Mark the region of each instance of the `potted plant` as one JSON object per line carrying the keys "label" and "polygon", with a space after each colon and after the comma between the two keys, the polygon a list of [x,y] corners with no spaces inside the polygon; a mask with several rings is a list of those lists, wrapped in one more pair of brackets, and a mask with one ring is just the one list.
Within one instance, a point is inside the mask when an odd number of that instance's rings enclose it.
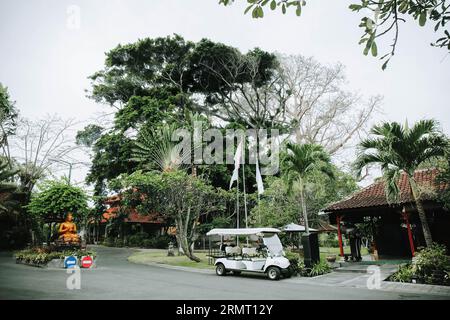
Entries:
{"label": "potted plant", "polygon": [[332,263],[334,263],[336,261],[337,257],[335,254],[333,254],[326,256],[326,258],[327,262]]}

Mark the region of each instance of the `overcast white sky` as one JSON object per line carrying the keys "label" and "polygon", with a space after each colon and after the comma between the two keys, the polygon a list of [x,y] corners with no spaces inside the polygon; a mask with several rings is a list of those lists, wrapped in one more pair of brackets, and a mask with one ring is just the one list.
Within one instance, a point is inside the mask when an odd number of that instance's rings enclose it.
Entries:
{"label": "overcast white sky", "polygon": [[[446,134],[450,133],[449,103],[450,99],[450,57],[445,50],[433,48],[428,44],[438,37],[432,30],[432,25],[421,28],[413,20],[401,26],[400,39],[396,54],[386,71],[382,72],[380,60],[362,55],[362,49],[357,43],[361,34],[358,24],[361,17],[348,9],[348,5],[356,0],[309,0],[301,18],[296,17],[293,11],[284,16],[279,12],[271,12],[263,19],[256,20],[242,14],[247,1],[241,0],[229,7],[219,6],[217,0],[0,0],[0,82],[7,86],[23,116],[34,118],[54,113],[87,121],[100,111],[108,111],[107,107],[98,105],[86,98],[84,90],[89,88],[88,76],[103,67],[104,53],[119,44],[133,42],[140,38],[164,36],[177,33],[189,40],[195,41],[205,38],[235,46],[244,51],[256,47],[269,51],[313,56],[322,63],[342,62],[345,66],[348,79],[348,87],[366,96],[380,94],[384,96],[384,114],[377,117],[387,120],[404,121],[407,116],[409,122],[424,118],[434,118],[440,121]],[[79,29],[74,30],[67,27],[67,8],[76,4],[81,10],[81,24]],[[378,46],[380,54],[389,49],[387,44]],[[84,172],[80,171],[75,176],[81,180]]]}

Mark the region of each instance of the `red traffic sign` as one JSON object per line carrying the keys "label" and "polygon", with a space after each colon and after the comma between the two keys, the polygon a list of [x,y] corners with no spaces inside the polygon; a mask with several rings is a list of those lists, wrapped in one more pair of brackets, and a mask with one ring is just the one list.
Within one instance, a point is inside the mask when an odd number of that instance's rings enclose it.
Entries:
{"label": "red traffic sign", "polygon": [[81,260],[81,267],[84,268],[91,268],[93,264],[93,260],[91,256],[83,256]]}

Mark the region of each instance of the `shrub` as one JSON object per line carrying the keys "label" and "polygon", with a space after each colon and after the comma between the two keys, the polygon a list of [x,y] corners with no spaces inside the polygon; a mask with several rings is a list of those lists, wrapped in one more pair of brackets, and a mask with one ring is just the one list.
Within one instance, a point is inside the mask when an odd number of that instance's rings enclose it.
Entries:
{"label": "shrub", "polygon": [[161,235],[157,236],[152,239],[153,241],[153,246],[154,248],[163,249],[167,249],[169,245],[169,242],[173,240],[172,239],[170,236],[166,235]]}
{"label": "shrub", "polygon": [[419,251],[416,256],[412,264],[412,269],[415,275],[425,283],[432,284],[444,284],[446,274],[450,269],[449,257],[446,254],[446,250],[445,246],[437,244],[433,244],[431,247],[425,248]]}
{"label": "shrub", "polygon": [[116,238],[114,241],[114,247],[123,247],[124,245],[124,240],[120,238]]}
{"label": "shrub", "polygon": [[313,265],[313,266],[309,272],[309,274],[308,275],[312,277],[322,275],[331,272],[331,268],[327,262],[325,261],[320,261]]}
{"label": "shrub", "polygon": [[413,277],[414,277],[414,272],[411,264],[406,264],[408,265],[402,265],[400,266],[398,271],[391,276],[390,280],[396,282],[411,282]]}
{"label": "shrub", "polygon": [[300,266],[299,255],[290,251],[286,251],[285,253],[285,257],[289,260],[290,264],[290,267],[291,275],[295,276],[296,275],[300,274],[301,270]]}
{"label": "shrub", "polygon": [[155,242],[151,239],[144,239],[142,245],[145,248],[153,248],[153,243]]}
{"label": "shrub", "polygon": [[138,233],[128,237],[127,245],[133,247],[143,247],[144,245],[144,240],[148,239],[148,234],[144,232],[139,232],[141,233]]}
{"label": "shrub", "polygon": [[107,237],[109,238],[106,238],[103,242],[103,244],[104,246],[113,247],[115,243],[115,239],[113,238]]}
{"label": "shrub", "polygon": [[450,285],[449,277],[450,267],[449,258],[446,254],[446,250],[445,246],[434,244],[431,247],[425,248],[417,252],[416,256],[411,264],[401,266],[397,272],[391,276],[390,280],[398,282],[411,282],[414,277],[423,283],[429,284]]}
{"label": "shrub", "polygon": [[67,256],[75,256],[79,258],[89,255],[95,258],[97,254],[91,250],[76,250],[58,251],[54,251],[50,248],[35,247],[34,248],[18,251],[15,254],[16,260],[31,264],[44,265],[50,261],[54,259],[63,259]]}

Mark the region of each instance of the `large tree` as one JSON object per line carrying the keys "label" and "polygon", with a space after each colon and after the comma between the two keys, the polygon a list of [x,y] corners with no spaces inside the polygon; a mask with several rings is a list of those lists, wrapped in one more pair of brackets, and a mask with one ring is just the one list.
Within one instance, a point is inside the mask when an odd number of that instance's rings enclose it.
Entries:
{"label": "large tree", "polygon": [[419,188],[414,178],[414,171],[423,163],[437,157],[443,157],[448,146],[448,139],[439,131],[437,122],[433,120],[422,120],[417,122],[411,127],[406,124],[402,125],[396,122],[386,123],[374,126],[370,131],[373,136],[362,141],[359,145],[358,156],[354,164],[359,174],[363,168],[372,165],[376,165],[381,168],[386,188],[386,195],[389,202],[397,202],[400,195],[398,183],[402,173],[406,174],[411,192],[412,198],[416,205],[421,223],[427,247],[432,245],[432,236],[422,202]]}
{"label": "large tree", "polygon": [[[120,45],[107,53],[105,68],[92,76],[92,86],[91,97],[97,101],[111,106],[116,110],[111,128],[103,128],[101,136],[90,134],[94,127],[88,127],[79,134],[79,142],[86,138],[90,142],[93,152],[93,163],[87,181],[96,184],[96,195],[104,194],[107,182],[123,173],[131,173],[138,163],[130,162],[136,139],[140,144],[145,143],[145,135],[167,126],[190,126],[190,113],[200,112],[204,115],[217,115],[231,122],[238,121],[242,123],[243,117],[225,112],[216,113],[212,100],[216,99],[217,92],[227,92],[237,90],[236,86],[249,82],[253,86],[261,86],[270,79],[275,63],[275,56],[256,48],[245,55],[235,48],[204,39],[197,43],[186,41],[179,36],[151,39],[147,38],[128,45]],[[255,61],[259,72],[254,73]],[[232,67],[234,74],[228,73]],[[228,106],[222,106],[222,111]]]}
{"label": "large tree", "polygon": [[159,173],[161,172],[151,172],[145,173],[137,171],[123,179],[123,186],[126,190],[123,194],[123,203],[125,210],[132,208],[136,208],[140,214],[148,214],[153,212],[157,212],[167,219],[175,222],[177,232],[176,235],[177,241],[185,255],[190,259],[199,263],[200,259],[194,255],[192,246],[198,235],[197,228],[200,215],[207,214],[215,210],[217,205],[217,192],[199,177],[193,176],[178,170]]}

